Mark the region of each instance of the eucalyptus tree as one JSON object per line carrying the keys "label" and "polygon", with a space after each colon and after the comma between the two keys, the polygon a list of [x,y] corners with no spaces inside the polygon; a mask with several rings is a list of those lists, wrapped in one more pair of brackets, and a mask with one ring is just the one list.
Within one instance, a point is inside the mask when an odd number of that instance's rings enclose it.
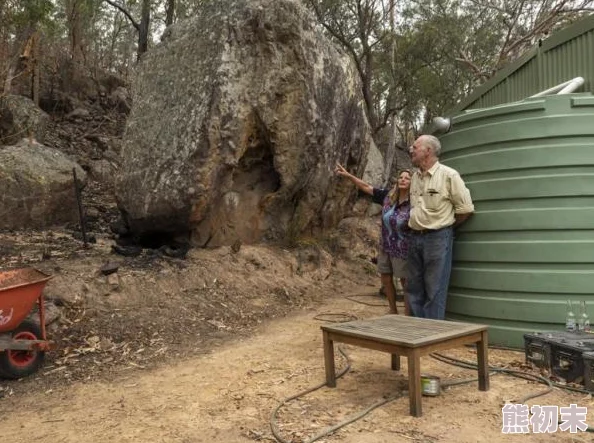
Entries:
{"label": "eucalyptus tree", "polygon": [[546,38],[552,33],[591,11],[593,0],[412,0],[403,10],[402,36],[408,40],[413,57],[409,58],[405,68],[414,80],[413,91],[419,101],[415,112],[422,122],[427,122],[434,116],[450,109],[462,98],[494,75],[501,69],[518,58],[542,39]]}
{"label": "eucalyptus tree", "polygon": [[54,3],[50,0],[5,0],[0,3],[0,16],[2,23],[0,30],[0,45],[2,49],[0,61],[0,69],[4,77],[3,94],[11,93],[12,84],[15,79],[22,80],[30,77],[31,97],[37,102],[39,85],[39,65],[38,61],[40,40],[44,29],[52,29],[54,25],[52,18]]}
{"label": "eucalyptus tree", "polygon": [[593,0],[411,0],[395,3],[388,0],[305,0],[329,35],[351,55],[359,72],[368,118],[379,141],[389,138],[384,135],[386,126],[398,129],[405,145],[433,116],[446,112],[473,89],[490,78],[499,70],[520,56],[537,42],[583,15],[593,11]]}
{"label": "eucalyptus tree", "polygon": [[378,130],[386,118],[377,114],[380,107],[374,104],[373,84],[376,79],[375,72],[375,61],[377,48],[382,47],[390,37],[390,26],[389,22],[391,1],[386,0],[306,0],[306,4],[313,10],[319,22],[333,39],[339,43],[353,59],[361,80],[361,87],[369,122],[374,130]]}
{"label": "eucalyptus tree", "polygon": [[137,31],[138,32],[137,53],[138,60],[148,49],[150,33],[151,13],[151,0],[140,0],[140,20],[136,19],[131,11],[130,7],[137,7],[138,5],[137,0],[128,0],[127,5],[124,1],[110,0],[102,0],[106,3],[112,6],[123,13]]}

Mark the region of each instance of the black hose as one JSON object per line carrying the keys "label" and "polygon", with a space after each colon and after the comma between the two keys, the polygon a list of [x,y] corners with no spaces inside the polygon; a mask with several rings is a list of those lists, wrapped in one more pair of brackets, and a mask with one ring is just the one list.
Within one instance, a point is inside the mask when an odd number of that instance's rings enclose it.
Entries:
{"label": "black hose", "polygon": [[333,323],[339,323],[351,321],[359,319],[358,317],[352,314],[344,313],[320,313],[314,317],[314,319]]}
{"label": "black hose", "polygon": [[[312,443],[320,439],[329,435],[339,429],[358,420],[377,408],[397,399],[402,398],[403,394],[397,394],[383,399],[373,404],[364,410],[360,411],[341,422],[335,425],[326,428],[310,438],[302,443]],[[324,382],[285,399],[274,409],[271,415],[270,422],[271,430],[275,438],[281,443],[292,443],[281,437],[280,432],[276,423],[276,416],[281,407],[293,400],[323,387],[327,384]],[[350,370],[351,364],[350,360],[344,351],[339,345],[338,349],[340,353],[345,359],[347,363],[346,367],[337,374],[336,379],[340,378]]]}
{"label": "black hose", "polygon": [[320,439],[329,435],[335,431],[360,419],[375,409],[397,399],[404,397],[402,394],[396,394],[398,395],[391,396],[375,403],[369,407],[355,414],[343,421],[335,425],[328,427],[312,437],[304,441],[304,443],[312,443]]}
{"label": "black hose", "polygon": [[525,350],[521,348],[517,348],[505,346],[495,345],[489,345],[488,347],[491,349],[509,351],[516,352],[525,353]]}
{"label": "black hose", "polygon": [[[279,442],[284,443],[292,443],[280,437],[280,431],[276,424],[276,415],[282,406],[291,401],[302,396],[312,392],[325,386],[327,386],[325,382],[317,385],[313,387],[300,392],[285,399],[281,402],[277,406],[273,411],[271,415],[270,422],[271,430],[274,436]],[[345,359],[347,363],[344,369],[343,369],[336,375],[336,379],[338,379],[348,372],[350,370],[351,364],[350,360],[347,355],[339,345],[338,350]]]}
{"label": "black hose", "polygon": [[360,294],[362,295],[357,295],[345,296],[345,298],[351,301],[368,306],[379,307],[386,307],[389,305],[386,303],[381,302],[379,303],[371,303],[356,299],[355,297],[365,297],[377,299],[377,295],[373,294]]}
{"label": "black hose", "polygon": [[[517,401],[522,404],[529,400],[549,393],[556,387],[576,392],[591,394],[591,392],[586,390],[570,387],[556,383],[545,377],[527,373],[520,371],[496,367],[488,367],[491,372],[508,374],[513,376],[531,381],[535,381],[549,385],[547,390],[531,394]],[[467,369],[477,370],[478,368],[477,364],[469,361],[462,360],[436,353],[435,353],[430,356],[439,361]],[[589,426],[584,431],[594,433],[594,428]],[[463,381],[457,384],[463,384],[462,382],[472,382],[479,379],[470,379]]]}
{"label": "black hose", "polygon": [[[531,394],[521,399],[522,400],[518,402],[522,404],[527,400],[551,393],[553,389],[552,381],[544,377],[515,370],[496,367],[488,367],[491,372],[508,374],[531,381],[537,381],[548,385],[548,389],[535,394]],[[455,358],[436,353],[430,355],[439,361],[468,369],[478,370],[478,366],[472,362],[456,359]]]}
{"label": "black hose", "polygon": [[[576,392],[591,394],[590,391],[570,387],[556,383],[545,377],[516,370],[504,368],[489,366],[490,376],[500,373],[548,385],[547,389],[524,397],[517,402],[523,404],[528,400],[548,394],[556,387]],[[345,426],[358,420],[377,408],[397,399],[402,398],[403,394],[397,394],[381,400],[337,424],[326,428],[302,443],[312,443],[328,435]],[[326,381],[289,397],[280,402],[273,410],[270,420],[271,431],[279,443],[292,443],[280,437],[280,431],[276,423],[277,414],[281,407],[293,400],[326,386]],[[478,365],[473,362],[458,359],[434,352],[431,357],[441,362],[472,370],[478,370]],[[358,318],[352,314],[338,313],[322,313],[317,315],[315,319],[333,322],[342,322]],[[443,381],[440,386],[449,387],[475,382],[478,378]],[[340,378],[350,370],[351,362],[344,350],[339,345],[338,350],[348,364],[336,375],[336,379]],[[509,351],[524,352],[520,349],[490,345],[489,348]],[[321,319],[322,316],[337,318],[337,320]],[[585,432],[594,432],[594,428],[588,426]],[[368,304],[357,300],[352,300],[348,295],[346,298],[359,303]],[[385,305],[374,305],[370,306],[387,306]]]}

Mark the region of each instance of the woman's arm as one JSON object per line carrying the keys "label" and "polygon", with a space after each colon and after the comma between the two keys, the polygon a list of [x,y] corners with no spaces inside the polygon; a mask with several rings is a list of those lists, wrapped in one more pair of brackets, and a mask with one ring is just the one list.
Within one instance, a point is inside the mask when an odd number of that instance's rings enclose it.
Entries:
{"label": "woman's arm", "polygon": [[344,177],[348,179],[356,185],[360,190],[369,195],[373,195],[373,186],[356,177],[351,174],[341,165],[337,163],[335,171],[337,175]]}

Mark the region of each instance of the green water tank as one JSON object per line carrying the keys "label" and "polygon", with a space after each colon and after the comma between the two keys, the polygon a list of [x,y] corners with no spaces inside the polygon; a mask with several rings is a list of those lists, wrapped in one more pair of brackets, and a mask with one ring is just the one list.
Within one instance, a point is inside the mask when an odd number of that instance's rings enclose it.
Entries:
{"label": "green water tank", "polygon": [[476,213],[455,233],[454,258],[446,314],[448,319],[489,324],[490,343],[516,347],[523,347],[523,334],[527,332],[564,329],[567,299],[574,301],[574,312],[579,313],[579,300],[587,300],[591,320],[594,325],[594,96],[589,93],[546,96],[484,109],[467,111],[452,118],[452,130],[440,138],[442,145],[442,162],[460,172],[472,194]]}

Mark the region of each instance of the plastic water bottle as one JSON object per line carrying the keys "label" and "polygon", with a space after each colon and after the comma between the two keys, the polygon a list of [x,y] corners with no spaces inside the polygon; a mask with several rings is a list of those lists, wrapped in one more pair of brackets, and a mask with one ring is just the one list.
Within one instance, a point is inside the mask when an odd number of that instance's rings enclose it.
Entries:
{"label": "plastic water bottle", "polygon": [[583,332],[590,332],[591,330],[589,317],[587,311],[586,303],[583,299],[580,303],[580,315],[578,319],[578,329]]}
{"label": "plastic water bottle", "polygon": [[572,304],[571,300],[567,300],[566,317],[566,330],[569,332],[575,332],[576,330],[576,317],[573,311]]}

